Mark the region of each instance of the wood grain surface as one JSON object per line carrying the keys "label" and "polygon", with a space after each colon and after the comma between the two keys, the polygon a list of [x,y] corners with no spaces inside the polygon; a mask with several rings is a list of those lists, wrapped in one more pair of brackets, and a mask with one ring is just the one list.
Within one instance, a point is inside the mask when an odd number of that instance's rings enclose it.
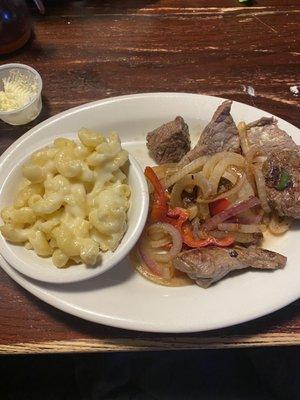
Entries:
{"label": "wood grain surface", "polygon": [[[298,0],[258,0],[248,7],[233,0],[163,0],[111,1],[66,1],[50,2],[45,16],[34,15],[35,34],[24,48],[13,54],[0,58],[0,64],[8,62],[21,62],[31,65],[41,73],[44,83],[43,96],[44,106],[41,115],[33,123],[20,127],[13,127],[0,122],[0,153],[28,129],[52,115],[72,107],[101,98],[133,93],[160,91],[176,91],[200,93],[219,96],[243,102],[268,111],[300,127],[299,96],[290,89],[295,86],[300,89],[300,5]],[[300,324],[299,301],[273,314],[239,326],[206,333],[178,335],[152,334],[132,332],[89,323],[63,313],[38,300],[14,283],[2,270],[0,276],[0,353],[21,353],[154,350],[205,348],[217,348],[274,345],[291,345],[300,344]]]}

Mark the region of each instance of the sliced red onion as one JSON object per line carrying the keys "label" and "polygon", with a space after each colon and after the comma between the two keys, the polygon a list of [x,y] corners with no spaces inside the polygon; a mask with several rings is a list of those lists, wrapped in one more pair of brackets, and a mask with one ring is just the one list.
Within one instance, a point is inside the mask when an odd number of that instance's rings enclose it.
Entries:
{"label": "sliced red onion", "polygon": [[254,213],[250,210],[248,210],[248,212],[239,215],[235,217],[233,217],[227,220],[226,222],[244,224],[258,224],[261,222],[262,218],[262,214],[256,214]]}
{"label": "sliced red onion", "polygon": [[[168,253],[163,255],[164,259],[164,263],[169,262],[176,257],[181,250],[182,246],[182,240],[180,232],[174,227],[170,223],[157,222],[157,223],[150,225],[149,228],[157,228],[167,233],[171,236],[172,240],[172,245]],[[142,238],[138,247],[138,251],[142,259],[152,273],[158,276],[165,278],[170,278],[169,273],[170,271],[167,270],[166,267],[156,262],[156,260],[152,257],[146,244],[147,238],[146,240],[145,236],[143,240]]]}
{"label": "sliced red onion", "polygon": [[145,263],[152,273],[158,276],[163,277],[165,276],[164,269],[164,268],[153,260],[147,253],[143,248],[141,245],[139,246],[138,247],[138,251],[142,259]]}
{"label": "sliced red onion", "polygon": [[168,254],[168,260],[166,261],[170,261],[178,255],[181,250],[182,246],[182,238],[180,233],[175,227],[168,223],[160,222],[159,222],[152,224],[151,227],[160,229],[170,235],[172,239],[172,246],[169,251]]}
{"label": "sliced red onion", "polygon": [[249,209],[258,205],[260,205],[260,200],[256,197],[251,197],[251,198],[229,208],[228,208],[209,219],[202,225],[202,228],[209,230],[215,229],[221,223]]}

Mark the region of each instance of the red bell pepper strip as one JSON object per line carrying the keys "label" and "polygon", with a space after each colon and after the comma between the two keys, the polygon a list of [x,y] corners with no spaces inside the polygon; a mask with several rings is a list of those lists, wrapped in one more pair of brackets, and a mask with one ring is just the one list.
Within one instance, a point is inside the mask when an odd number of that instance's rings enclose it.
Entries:
{"label": "red bell pepper strip", "polygon": [[[167,211],[167,216],[168,218],[164,221],[167,222],[168,222],[178,229],[181,233],[181,229],[184,222],[187,221],[189,215],[187,211],[184,209],[179,207],[175,207],[174,209],[169,208],[168,213]],[[174,217],[179,217],[175,219],[174,218]]]}
{"label": "red bell pepper strip", "polygon": [[[151,222],[161,221],[170,223],[180,231],[182,235],[183,242],[193,248],[204,247],[210,245],[225,247],[229,246],[234,243],[234,237],[229,236],[219,239],[209,236],[204,239],[195,239],[193,233],[191,226],[191,224],[186,222],[188,218],[188,213],[185,209],[178,207],[172,209],[168,207],[168,199],[167,195],[154,171],[151,167],[145,167],[145,175],[152,185],[154,189],[153,203],[150,216]],[[230,204],[227,199],[221,199],[225,210]],[[221,207],[220,205],[218,213],[222,211]]]}
{"label": "red bell pepper strip", "polygon": [[189,223],[185,223],[182,227],[182,239],[185,244],[192,248],[196,248],[205,247],[211,245],[222,247],[226,247],[232,245],[235,241],[233,237],[229,235],[223,238],[219,239],[209,236],[207,238],[201,239],[197,239],[194,237],[192,229],[190,224]]}
{"label": "red bell pepper strip", "polygon": [[151,222],[164,221],[167,214],[168,208],[167,203],[168,199],[166,193],[153,169],[151,167],[147,166],[144,173],[145,175],[152,185],[154,189],[153,203],[151,211],[150,218]]}
{"label": "red bell pepper strip", "polygon": [[231,204],[227,199],[223,198],[221,198],[209,204],[209,207],[211,216],[213,216],[223,211],[228,208]]}

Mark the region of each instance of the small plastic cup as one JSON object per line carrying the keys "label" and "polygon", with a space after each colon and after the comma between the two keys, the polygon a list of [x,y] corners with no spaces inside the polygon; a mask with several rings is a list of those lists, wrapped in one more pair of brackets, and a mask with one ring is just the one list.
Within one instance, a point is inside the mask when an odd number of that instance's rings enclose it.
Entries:
{"label": "small plastic cup", "polygon": [[42,87],[42,80],[40,74],[36,70],[31,67],[24,64],[15,63],[11,63],[0,66],[0,90],[3,90],[3,78],[8,78],[12,70],[19,72],[23,75],[30,81],[37,84],[37,93],[26,105],[21,108],[10,111],[0,111],[0,119],[5,122],[12,125],[23,125],[28,123],[35,119],[40,113],[42,108],[42,101],[41,97]]}

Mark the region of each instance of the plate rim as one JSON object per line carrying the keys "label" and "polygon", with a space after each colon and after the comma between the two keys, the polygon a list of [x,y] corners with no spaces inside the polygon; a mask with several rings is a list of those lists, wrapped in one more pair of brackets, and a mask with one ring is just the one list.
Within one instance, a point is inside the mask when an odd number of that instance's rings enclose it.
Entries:
{"label": "plate rim", "polygon": [[[292,296],[284,303],[280,302],[267,310],[266,310],[258,315],[253,311],[251,315],[248,313],[244,319],[233,317],[228,318],[222,323],[206,323],[206,327],[199,329],[195,327],[180,329],[181,328],[171,329],[159,326],[155,329],[152,324],[147,325],[146,321],[133,322],[127,319],[115,318],[85,310],[82,310],[67,302],[61,299],[57,300],[53,295],[48,293],[46,289],[41,288],[33,283],[27,281],[26,276],[20,273],[7,263],[7,262],[0,254],[0,264],[2,269],[16,282],[24,289],[28,291],[40,300],[41,300],[55,308],[66,313],[89,322],[120,329],[132,331],[150,333],[173,334],[198,333],[222,329],[241,325],[248,322],[253,321],[271,314],[287,306],[297,300],[299,297]],[[5,267],[1,265],[5,263]]]}
{"label": "plate rim", "polygon": [[193,97],[198,96],[206,98],[222,100],[222,101],[231,100],[234,106],[235,103],[241,105],[246,106],[254,110],[262,111],[268,115],[274,117],[279,121],[284,121],[285,123],[290,125],[294,128],[300,130],[299,128],[287,121],[269,112],[264,110],[239,101],[223,98],[223,97],[207,95],[199,93],[185,92],[147,92],[145,93],[129,94],[118,96],[110,97],[90,102],[74,107],[70,108],[52,116],[46,119],[30,129],[22,135],[15,141],[1,154],[0,159],[0,164],[2,161],[12,149],[19,146],[23,139],[24,139],[31,135],[33,131],[39,130],[50,125],[58,119],[61,119],[75,113],[85,109],[89,109],[95,107],[99,105],[108,104],[117,101],[129,100],[135,98],[158,97],[173,97],[182,96]]}
{"label": "plate rim", "polygon": [[[274,302],[270,308],[269,302],[265,310],[258,313],[254,311],[248,312],[245,318],[237,318],[233,316],[227,318],[220,323],[216,322],[214,323],[206,322],[200,329],[193,325],[182,329],[171,327],[170,328],[159,326],[156,328],[151,324],[149,327],[144,320],[136,322],[126,319],[112,317],[87,310],[83,310],[61,299],[57,299],[54,295],[48,292],[46,288],[41,288],[29,280],[6,262],[0,254],[0,264],[7,264],[3,269],[11,278],[35,296],[54,307],[77,317],[93,322],[113,327],[136,331],[159,333],[189,333],[213,330],[241,324],[264,316],[272,313],[286,306],[299,298],[300,293],[291,295],[284,301]],[[89,109],[106,104],[137,98],[160,97],[180,97],[184,96],[208,98],[217,101],[227,100],[217,96],[213,96],[196,93],[174,92],[149,92],[111,97],[83,104],[64,111],[49,118],[32,128],[15,141],[0,157],[0,164],[12,148],[16,148],[25,138],[33,133],[45,128],[53,123],[66,117],[86,109]],[[246,107],[263,112],[269,116],[274,116],[280,123],[281,121],[299,131],[299,128],[285,120],[259,108],[238,101],[232,100],[233,104],[239,104]]]}

